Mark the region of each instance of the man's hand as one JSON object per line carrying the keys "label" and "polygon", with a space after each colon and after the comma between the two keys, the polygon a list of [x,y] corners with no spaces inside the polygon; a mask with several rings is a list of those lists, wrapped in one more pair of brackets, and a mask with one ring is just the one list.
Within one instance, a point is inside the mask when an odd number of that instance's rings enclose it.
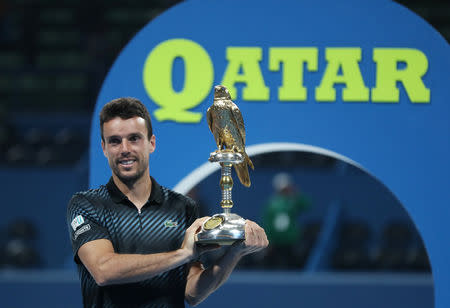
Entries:
{"label": "man's hand", "polygon": [[236,254],[240,257],[259,251],[267,247],[269,243],[264,229],[254,222],[246,219],[245,228],[245,241],[241,242],[234,243],[229,251]]}
{"label": "man's hand", "polygon": [[[228,278],[234,268],[239,261],[241,257],[251,253],[256,252],[268,246],[268,241],[264,230],[253,221],[246,220],[245,227],[245,241],[237,242],[230,246],[222,256],[212,265],[206,269],[193,262],[190,268],[185,294],[185,298],[190,305],[196,305],[202,301],[210,294],[222,285]],[[205,219],[201,218],[196,221],[186,232],[185,240],[186,244],[190,243],[187,239],[188,233],[192,232],[191,227],[195,230],[195,225],[201,226]],[[216,245],[213,249],[220,247]]]}
{"label": "man's hand", "polygon": [[184,239],[181,248],[187,251],[191,260],[196,259],[200,255],[206,251],[218,249],[221,246],[215,245],[208,245],[200,246],[196,245],[195,240],[195,234],[199,232],[203,223],[211,217],[206,216],[206,217],[199,218],[194,221],[190,227],[186,230]]}

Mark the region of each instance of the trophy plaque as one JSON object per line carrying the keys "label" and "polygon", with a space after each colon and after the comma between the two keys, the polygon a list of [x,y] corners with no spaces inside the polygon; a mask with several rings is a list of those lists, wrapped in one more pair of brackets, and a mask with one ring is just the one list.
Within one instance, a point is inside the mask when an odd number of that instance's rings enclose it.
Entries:
{"label": "trophy plaque", "polygon": [[220,185],[222,193],[222,199],[220,204],[223,209],[223,213],[215,214],[203,223],[202,227],[200,232],[196,234],[196,242],[199,244],[207,244],[230,245],[237,241],[245,240],[245,220],[237,214],[231,212],[233,205],[232,196],[233,180],[231,174],[233,165],[240,180],[244,186],[250,187],[250,180],[248,172],[248,165],[253,169],[253,165],[245,150],[245,131],[243,119],[239,109],[231,100],[228,90],[223,86],[215,86],[214,102],[207,112],[207,119],[209,127],[214,136],[218,149],[210,154],[209,161],[213,163],[219,163],[221,167],[221,172]]}

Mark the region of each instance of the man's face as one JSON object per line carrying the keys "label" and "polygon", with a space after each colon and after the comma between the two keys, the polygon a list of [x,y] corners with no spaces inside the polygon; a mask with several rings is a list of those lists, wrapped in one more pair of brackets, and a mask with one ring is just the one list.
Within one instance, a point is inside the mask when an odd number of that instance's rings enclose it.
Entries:
{"label": "man's face", "polygon": [[146,124],[144,119],[140,117],[135,117],[125,120],[117,117],[103,124],[103,130],[104,142],[102,139],[102,147],[104,154],[107,158],[111,169],[113,173],[119,180],[125,184],[133,184],[144,175],[148,176],[149,158],[149,154],[155,150],[155,137],[153,134],[148,141]]}

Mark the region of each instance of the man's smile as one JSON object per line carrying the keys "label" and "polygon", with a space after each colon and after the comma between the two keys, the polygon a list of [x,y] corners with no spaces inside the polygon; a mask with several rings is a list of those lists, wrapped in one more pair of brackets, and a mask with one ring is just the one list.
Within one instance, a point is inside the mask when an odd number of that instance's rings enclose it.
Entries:
{"label": "man's smile", "polygon": [[128,158],[120,160],[119,161],[119,165],[126,166],[124,167],[129,167],[133,165],[136,161],[136,159],[133,159]]}

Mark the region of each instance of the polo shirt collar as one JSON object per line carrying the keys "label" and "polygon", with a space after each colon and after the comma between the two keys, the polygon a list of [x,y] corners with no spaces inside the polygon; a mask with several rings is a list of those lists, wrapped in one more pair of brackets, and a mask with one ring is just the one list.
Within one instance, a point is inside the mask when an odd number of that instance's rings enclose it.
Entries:
{"label": "polo shirt collar", "polygon": [[[112,176],[109,181],[106,185],[106,187],[108,190],[110,194],[113,201],[117,203],[121,202],[128,199],[119,189],[114,182]],[[150,195],[149,200],[148,200],[150,204],[161,204],[162,202],[162,195],[163,195],[161,186],[156,182],[154,178],[150,176],[152,184],[151,194]]]}

